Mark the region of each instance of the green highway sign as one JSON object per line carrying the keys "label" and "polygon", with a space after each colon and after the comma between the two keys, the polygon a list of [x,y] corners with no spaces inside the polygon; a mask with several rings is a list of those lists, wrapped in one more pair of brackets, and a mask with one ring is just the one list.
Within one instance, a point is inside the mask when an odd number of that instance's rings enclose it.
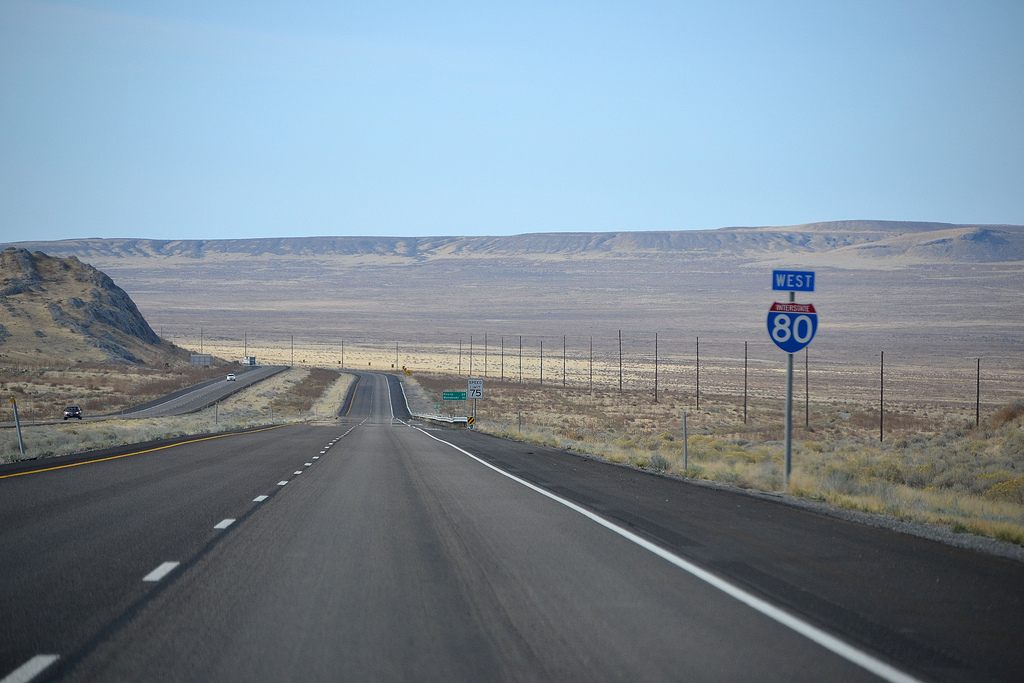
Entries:
{"label": "green highway sign", "polygon": [[463,391],[446,391],[441,394],[444,401],[465,401],[467,398],[467,392]]}

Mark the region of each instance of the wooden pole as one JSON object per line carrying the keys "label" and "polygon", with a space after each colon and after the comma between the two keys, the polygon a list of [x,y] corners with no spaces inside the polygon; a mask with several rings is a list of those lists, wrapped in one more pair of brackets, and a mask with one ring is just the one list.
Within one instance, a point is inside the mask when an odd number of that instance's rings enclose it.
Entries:
{"label": "wooden pole", "polygon": [[976,427],[980,425],[980,356],[977,360],[976,387]]}
{"label": "wooden pole", "polygon": [[882,351],[880,355],[880,398],[879,421],[879,437],[880,443],[884,438],[884,351]]}
{"label": "wooden pole", "polygon": [[699,344],[699,335],[696,339],[696,408],[700,410],[700,367]]}
{"label": "wooden pole", "polygon": [[540,385],[543,386],[543,338],[540,341]]}
{"label": "wooden pole", "polygon": [[618,332],[619,361],[619,393],[622,394],[622,343],[621,328]]}
{"label": "wooden pole", "polygon": [[746,424],[748,420],[748,342],[744,340],[744,393],[743,400],[744,422]]}

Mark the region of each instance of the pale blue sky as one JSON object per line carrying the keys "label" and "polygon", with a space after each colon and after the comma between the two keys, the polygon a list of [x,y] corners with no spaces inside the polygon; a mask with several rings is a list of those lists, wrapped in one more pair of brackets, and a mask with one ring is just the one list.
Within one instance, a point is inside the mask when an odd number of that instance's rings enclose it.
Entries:
{"label": "pale blue sky", "polygon": [[705,228],[859,218],[1024,224],[1024,2],[1017,0],[678,2],[209,2],[44,2],[0,0],[0,241],[86,237],[214,238],[303,235],[430,235]]}

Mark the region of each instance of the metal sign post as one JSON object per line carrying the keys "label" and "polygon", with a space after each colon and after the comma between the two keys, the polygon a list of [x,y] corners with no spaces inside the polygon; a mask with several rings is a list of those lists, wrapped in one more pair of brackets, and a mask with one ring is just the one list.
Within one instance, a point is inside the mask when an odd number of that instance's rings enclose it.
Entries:
{"label": "metal sign post", "polygon": [[684,473],[688,475],[688,436],[687,421],[688,413],[684,411],[682,424],[683,430],[683,444],[684,466]]}
{"label": "metal sign post", "polygon": [[473,419],[473,423],[470,423],[471,427],[475,422],[477,414],[477,400],[484,398],[484,384],[483,379],[477,378],[469,378],[467,384],[467,396],[473,399],[473,411],[472,415]]}
{"label": "metal sign post", "polygon": [[25,455],[25,449],[23,440],[19,414],[16,399],[12,396],[9,401],[12,405],[18,440],[21,458],[24,459]]}
{"label": "metal sign post", "polygon": [[772,277],[772,288],[776,291],[789,291],[788,303],[774,302],[768,313],[767,324],[769,335],[773,342],[787,354],[787,373],[786,382],[784,488],[788,490],[792,466],[792,414],[793,392],[793,355],[808,345],[814,338],[817,328],[817,314],[812,304],[795,304],[795,291],[814,292],[815,276],[814,272],[774,270]]}
{"label": "metal sign post", "polygon": [[[785,405],[785,450],[784,473],[784,488],[788,491],[792,465],[792,416],[793,382],[793,370],[794,366],[793,357],[794,353],[790,352],[787,356],[786,398]],[[789,302],[795,302],[795,292],[789,291]]]}

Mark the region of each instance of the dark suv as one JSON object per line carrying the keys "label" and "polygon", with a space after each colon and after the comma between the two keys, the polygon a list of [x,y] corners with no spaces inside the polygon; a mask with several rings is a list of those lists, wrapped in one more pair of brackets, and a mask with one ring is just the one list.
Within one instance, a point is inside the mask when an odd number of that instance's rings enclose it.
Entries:
{"label": "dark suv", "polygon": [[65,420],[73,418],[82,419],[82,413],[80,407],[73,405],[65,408],[63,414],[63,419]]}

